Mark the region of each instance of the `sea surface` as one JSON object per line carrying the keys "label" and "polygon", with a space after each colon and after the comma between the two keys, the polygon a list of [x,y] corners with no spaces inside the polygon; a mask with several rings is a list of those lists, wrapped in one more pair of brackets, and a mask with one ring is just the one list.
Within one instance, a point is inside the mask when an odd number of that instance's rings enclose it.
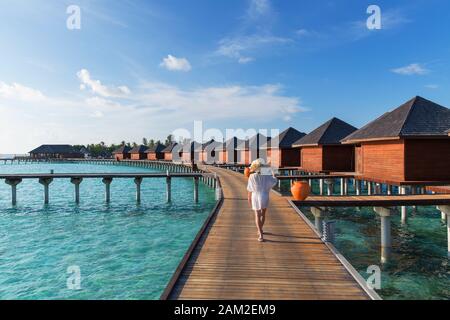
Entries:
{"label": "sea surface", "polygon": [[[359,208],[335,208],[330,211],[327,220],[336,222],[336,239],[335,246],[355,268],[365,280],[373,273],[368,273],[368,267],[373,266],[379,266],[381,273],[381,287],[377,292],[383,299],[396,300],[423,299],[429,299],[450,300],[450,273],[449,258],[447,254],[447,232],[446,223],[442,222],[440,213],[435,207],[426,206],[414,208],[408,207],[408,221],[406,225],[401,225],[400,216],[398,212],[391,216],[392,237],[392,250],[390,260],[385,264],[380,263],[380,219],[371,207]],[[314,218],[309,208],[301,207],[301,211],[314,223]],[[289,193],[289,181],[284,181],[281,187],[281,191],[284,195]],[[313,194],[319,194],[318,181],[313,183]],[[337,183],[333,194],[339,194],[340,187]],[[349,194],[354,194],[353,184],[349,184]]]}
{"label": "sea surface", "polygon": [[[134,179],[114,179],[111,186],[111,202],[107,205],[104,200],[104,186],[100,179],[84,179],[80,187],[81,204],[74,204],[74,187],[68,179],[55,179],[50,186],[50,203],[47,207],[43,202],[43,186],[36,180],[25,180],[17,187],[18,206],[11,207],[11,188],[0,179],[0,299],[158,299],[190,244],[215,204],[214,191],[200,183],[198,205],[193,200],[193,180],[188,178],[172,178],[172,201],[169,205],[165,199],[165,179],[144,179],[141,187],[142,201],[140,205],[136,204]],[[132,172],[156,172],[150,169],[122,166],[78,164],[0,164],[0,173],[48,173],[52,169],[56,173]]]}

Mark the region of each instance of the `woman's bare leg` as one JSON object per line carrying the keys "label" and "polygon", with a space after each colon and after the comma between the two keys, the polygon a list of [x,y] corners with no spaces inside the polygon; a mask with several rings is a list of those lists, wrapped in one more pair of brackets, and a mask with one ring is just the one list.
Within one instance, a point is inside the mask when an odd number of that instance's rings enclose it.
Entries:
{"label": "woman's bare leg", "polygon": [[261,220],[262,211],[260,210],[255,210],[255,221],[258,231],[260,240],[261,239],[263,239],[263,233],[262,229]]}
{"label": "woman's bare leg", "polygon": [[263,228],[264,227],[266,214],[267,208],[263,209],[261,211],[261,228]]}

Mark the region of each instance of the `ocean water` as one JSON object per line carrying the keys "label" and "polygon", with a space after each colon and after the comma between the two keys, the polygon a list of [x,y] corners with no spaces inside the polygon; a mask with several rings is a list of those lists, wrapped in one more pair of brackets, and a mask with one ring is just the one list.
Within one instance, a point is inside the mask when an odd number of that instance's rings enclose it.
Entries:
{"label": "ocean water", "polygon": [[[213,190],[200,183],[198,205],[193,200],[193,181],[188,178],[172,178],[172,203],[165,203],[165,179],[144,179],[141,188],[142,203],[137,205],[135,199],[135,187],[133,179],[115,179],[111,186],[111,204],[106,204],[104,200],[104,186],[100,179],[84,179],[80,187],[81,205],[74,204],[74,187],[68,179],[55,179],[50,186],[50,205],[43,205],[43,187],[35,180],[25,180],[17,187],[18,207],[11,207],[11,188],[0,179],[0,299],[158,299],[189,246],[215,203]],[[148,172],[152,169],[123,166],[77,164],[44,164],[0,165],[0,173],[46,173],[52,170],[56,173],[117,172]]]}
{"label": "ocean water", "polygon": [[[365,279],[369,278],[368,267],[373,265],[381,267],[381,289],[376,291],[384,299],[392,300],[429,299],[450,300],[450,274],[449,259],[447,255],[447,233],[446,224],[441,219],[440,212],[434,207],[426,207],[408,208],[408,221],[406,225],[401,224],[399,212],[391,216],[392,244],[392,251],[389,262],[381,265],[380,258],[380,219],[371,208],[335,208],[330,211],[326,220],[336,221],[336,247]],[[281,191],[284,195],[289,193],[289,182],[285,181],[281,187]],[[301,207],[302,212],[313,222],[314,218],[309,209]],[[318,183],[314,182],[312,190],[315,195],[319,193]],[[354,194],[353,186],[349,183],[349,193]],[[338,183],[335,187],[335,195],[340,191]]]}

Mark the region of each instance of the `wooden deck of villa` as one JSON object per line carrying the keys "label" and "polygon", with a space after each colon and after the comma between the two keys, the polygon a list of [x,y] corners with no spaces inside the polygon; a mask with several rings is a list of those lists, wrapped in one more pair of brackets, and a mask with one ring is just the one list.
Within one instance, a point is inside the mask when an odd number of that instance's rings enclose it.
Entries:
{"label": "wooden deck of villa", "polygon": [[446,205],[450,205],[450,194],[441,194],[429,195],[426,194],[422,195],[388,195],[360,196],[309,196],[305,201],[293,201],[294,204],[298,206],[315,207],[362,207],[366,206],[371,207],[384,207],[407,206],[423,206]]}
{"label": "wooden deck of villa", "polygon": [[217,213],[212,218],[193,249],[167,287],[161,298],[166,299],[310,299],[370,299],[370,296],[311,227],[292,209],[287,199],[272,194],[270,206],[265,227],[265,242],[261,243],[257,241],[257,232],[254,221],[254,216],[247,203],[246,182],[244,176],[232,171],[208,166],[209,171],[217,173],[220,178],[224,197],[223,202]]}

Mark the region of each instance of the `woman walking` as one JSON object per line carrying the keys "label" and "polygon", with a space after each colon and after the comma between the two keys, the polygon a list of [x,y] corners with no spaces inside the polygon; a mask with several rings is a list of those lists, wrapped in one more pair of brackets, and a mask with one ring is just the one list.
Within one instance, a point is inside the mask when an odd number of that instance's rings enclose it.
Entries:
{"label": "woman walking", "polygon": [[258,159],[253,161],[250,167],[252,173],[249,178],[247,187],[248,195],[248,201],[255,213],[255,220],[258,231],[258,241],[263,242],[264,238],[263,228],[265,221],[265,217],[269,202],[269,194],[271,189],[276,185],[277,181],[272,170],[264,166],[264,159]]}

